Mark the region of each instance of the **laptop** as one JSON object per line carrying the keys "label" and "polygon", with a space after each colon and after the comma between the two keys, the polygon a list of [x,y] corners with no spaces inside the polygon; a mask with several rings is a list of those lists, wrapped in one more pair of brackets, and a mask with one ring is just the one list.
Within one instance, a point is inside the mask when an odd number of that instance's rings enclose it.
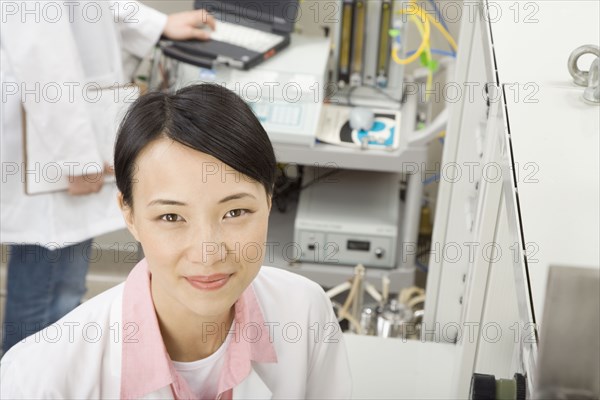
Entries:
{"label": "laptop", "polygon": [[218,65],[226,65],[243,70],[247,70],[271,57],[289,45],[290,39],[298,13],[299,4],[298,0],[277,0],[255,1],[233,0],[195,0],[194,9],[205,9],[213,15],[217,21],[215,30],[211,32],[211,39],[207,41],[199,41],[195,40],[167,42],[161,46],[165,55],[183,62],[206,68],[212,68]]}

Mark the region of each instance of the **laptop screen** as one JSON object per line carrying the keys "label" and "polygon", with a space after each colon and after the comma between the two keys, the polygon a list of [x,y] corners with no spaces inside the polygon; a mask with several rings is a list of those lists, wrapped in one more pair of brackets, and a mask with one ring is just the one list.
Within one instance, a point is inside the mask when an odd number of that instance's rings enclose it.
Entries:
{"label": "laptop screen", "polygon": [[[239,23],[241,21],[235,19],[231,20],[233,16],[243,20],[261,24],[266,24],[272,26],[273,31],[284,33],[291,33],[299,13],[299,4],[298,0],[265,0],[261,1],[247,0],[195,0],[194,9],[205,9],[210,12],[219,16],[229,22]],[[230,14],[225,19],[223,14]]]}

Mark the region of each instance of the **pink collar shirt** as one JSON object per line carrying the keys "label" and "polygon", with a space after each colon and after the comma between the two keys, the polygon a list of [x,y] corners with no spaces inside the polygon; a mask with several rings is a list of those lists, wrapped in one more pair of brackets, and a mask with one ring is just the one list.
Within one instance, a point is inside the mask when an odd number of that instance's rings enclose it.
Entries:
{"label": "pink collar shirt", "polygon": [[[123,297],[122,336],[122,357],[120,398],[125,399],[137,399],[170,386],[174,399],[191,399],[195,398],[187,383],[176,371],[168,354],[162,338],[151,295],[150,284],[150,273],[145,258],[130,273],[125,284]],[[252,361],[260,363],[277,363],[277,357],[259,304],[251,284],[242,294],[235,304],[234,324],[239,327],[251,324],[261,331],[257,336],[257,340],[245,340],[238,329],[233,329],[233,336],[226,351],[224,365],[218,383],[218,399],[224,400],[232,398],[232,389],[247,378],[252,369]]]}

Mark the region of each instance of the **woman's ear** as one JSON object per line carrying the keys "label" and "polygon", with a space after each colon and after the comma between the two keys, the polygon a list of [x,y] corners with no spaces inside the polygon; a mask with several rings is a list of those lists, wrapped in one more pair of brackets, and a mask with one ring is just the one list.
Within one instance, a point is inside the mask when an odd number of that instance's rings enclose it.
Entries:
{"label": "woman's ear", "polygon": [[139,242],[138,234],[134,223],[134,219],[133,210],[131,206],[125,203],[122,193],[118,191],[117,198],[118,204],[129,231],[138,242]]}

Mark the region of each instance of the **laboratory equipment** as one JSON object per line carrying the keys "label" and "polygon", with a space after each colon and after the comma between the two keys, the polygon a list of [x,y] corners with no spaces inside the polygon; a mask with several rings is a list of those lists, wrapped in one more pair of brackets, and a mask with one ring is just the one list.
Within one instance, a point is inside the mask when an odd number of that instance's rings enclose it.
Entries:
{"label": "laboratory equipment", "polygon": [[[350,324],[350,331],[358,334],[388,338],[417,339],[420,335],[423,311],[422,307],[425,300],[425,290],[415,286],[403,289],[397,297],[390,298],[389,292],[390,280],[385,274],[382,278],[382,292],[378,292],[374,285],[364,279],[365,269],[361,263],[355,267],[353,278],[334,287],[326,293],[332,299],[345,291],[349,291],[342,305],[332,300],[334,307],[337,311],[338,321],[348,320]],[[376,302],[363,305],[365,293],[369,295]]]}
{"label": "laboratory equipment", "polygon": [[377,335],[383,337],[406,337],[411,329],[410,323],[412,319],[412,312],[407,307],[400,303],[396,299],[392,299],[390,303],[385,305],[377,319]]}
{"label": "laboratory equipment", "polygon": [[352,108],[345,106],[330,104],[324,104],[317,132],[317,139],[323,142],[340,146],[367,149],[375,149],[391,151],[398,149],[400,142],[400,132],[401,114],[398,110],[375,109],[369,109],[362,107]]}
{"label": "laboratory equipment", "polygon": [[[408,3],[400,0],[340,0],[338,4],[342,14],[333,30],[333,67],[331,72],[332,80],[340,89],[337,96],[341,99],[347,97],[352,87],[366,86],[380,89],[381,93],[370,93],[370,96],[381,97],[382,92],[387,99],[398,103],[402,97],[404,66],[393,61],[390,56],[393,46],[403,54],[403,44],[405,40],[405,21],[401,18],[397,18],[393,15]],[[390,32],[394,33],[394,37],[390,37]]]}
{"label": "laboratory equipment", "polygon": [[290,42],[290,35],[293,30],[299,7],[296,0],[262,1],[247,2],[236,0],[196,0],[193,6],[197,9],[204,9],[211,13],[217,21],[215,31],[211,33],[211,39],[207,41],[190,40],[169,42],[163,45],[163,52],[170,57],[204,68],[211,68],[217,65],[225,65],[245,70],[255,66],[268,59],[288,46]]}
{"label": "laboratory equipment", "polygon": [[395,268],[397,259],[398,229],[400,213],[400,179],[399,174],[349,170],[341,170],[332,175],[322,178],[325,173],[330,173],[322,168],[312,168],[305,176],[294,225],[294,242],[301,250],[300,261],[317,263],[340,264],[352,264],[361,263],[368,267]]}
{"label": "laboratory equipment", "polygon": [[370,303],[363,306],[360,318],[361,330],[362,334],[383,337],[398,337],[406,339],[415,339],[420,337],[421,326],[423,313],[423,306],[425,299],[425,293],[424,289],[414,286],[403,289],[397,297],[390,298],[388,293],[389,287],[389,280],[384,277],[383,282],[383,288],[381,296],[373,295],[374,288],[367,285],[365,290],[376,300],[380,300],[376,303]]}
{"label": "laboratory equipment", "polygon": [[350,115],[349,122],[352,129],[369,131],[373,127],[374,119],[374,114],[372,110],[368,108],[362,107],[356,107],[351,110]]}
{"label": "laboratory equipment", "polygon": [[290,46],[282,53],[248,71],[242,71],[219,65],[213,69],[207,69],[184,63],[178,64],[178,87],[201,82],[212,82],[224,85],[235,92],[246,101],[253,110],[274,144],[284,143],[309,147],[314,145],[316,133],[325,94],[326,71],[330,48],[329,40],[322,38],[311,38],[294,35]]}

